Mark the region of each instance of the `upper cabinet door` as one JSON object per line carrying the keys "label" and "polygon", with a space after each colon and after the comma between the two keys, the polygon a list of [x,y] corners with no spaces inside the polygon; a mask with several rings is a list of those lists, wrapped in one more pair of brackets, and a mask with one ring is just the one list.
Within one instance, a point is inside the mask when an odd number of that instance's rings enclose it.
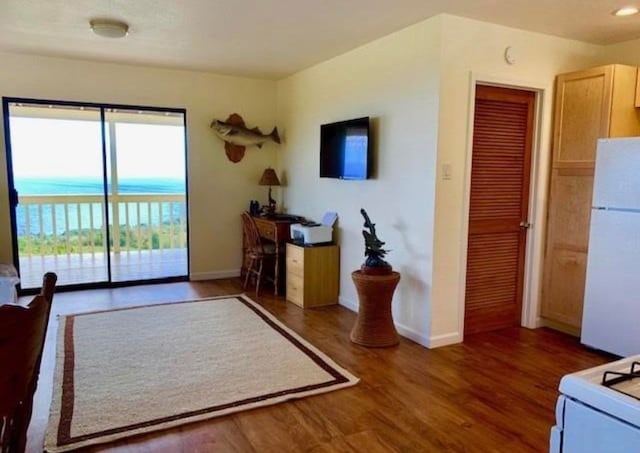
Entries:
{"label": "upper cabinet door", "polygon": [[621,65],[612,65],[613,69],[613,87],[610,118],[609,132],[608,137],[627,137],[640,136],[640,109],[636,108],[635,103],[637,77],[638,71],[636,67]]}
{"label": "upper cabinet door", "polygon": [[612,102],[613,66],[606,66],[557,76],[555,115],[553,166],[557,168],[593,168],[595,161],[597,138],[609,136],[610,115]]}

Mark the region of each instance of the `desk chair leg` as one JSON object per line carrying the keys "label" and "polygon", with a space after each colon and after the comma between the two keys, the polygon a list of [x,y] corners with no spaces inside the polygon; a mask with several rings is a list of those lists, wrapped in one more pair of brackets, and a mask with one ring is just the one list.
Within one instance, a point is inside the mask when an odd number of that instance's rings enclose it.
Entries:
{"label": "desk chair leg", "polygon": [[250,257],[248,269],[247,267],[244,283],[243,286],[243,290],[247,290],[246,289],[248,283],[249,277],[251,275],[254,263],[254,259]]}
{"label": "desk chair leg", "polygon": [[274,295],[278,297],[279,285],[279,252],[280,254],[278,247],[276,247],[275,263],[274,276]]}
{"label": "desk chair leg", "polygon": [[256,287],[256,297],[258,297],[259,288],[262,277],[263,264],[264,260],[262,259],[261,258],[259,265],[257,278]]}

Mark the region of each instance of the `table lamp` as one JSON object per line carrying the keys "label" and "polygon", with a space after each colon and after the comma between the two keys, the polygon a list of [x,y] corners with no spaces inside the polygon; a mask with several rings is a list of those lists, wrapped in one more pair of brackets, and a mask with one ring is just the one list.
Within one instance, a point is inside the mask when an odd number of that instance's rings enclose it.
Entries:
{"label": "table lamp", "polygon": [[276,201],[272,197],[272,186],[280,186],[280,182],[276,173],[274,169],[270,168],[265,169],[259,182],[259,185],[264,186],[269,186],[268,198],[268,202],[267,213],[274,213],[276,206]]}

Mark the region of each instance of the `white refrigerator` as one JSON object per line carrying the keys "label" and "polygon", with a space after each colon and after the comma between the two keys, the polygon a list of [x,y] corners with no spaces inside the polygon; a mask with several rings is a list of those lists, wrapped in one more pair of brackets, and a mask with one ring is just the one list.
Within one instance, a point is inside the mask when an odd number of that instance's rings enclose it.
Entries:
{"label": "white refrigerator", "polygon": [[581,339],[583,344],[624,357],[640,353],[640,137],[619,139],[601,139],[598,143],[592,207],[584,306]]}

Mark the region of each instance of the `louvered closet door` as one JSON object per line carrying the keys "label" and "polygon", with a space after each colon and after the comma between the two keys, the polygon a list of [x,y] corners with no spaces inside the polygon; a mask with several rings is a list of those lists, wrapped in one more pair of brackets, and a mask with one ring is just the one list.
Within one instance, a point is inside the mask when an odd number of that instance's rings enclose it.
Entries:
{"label": "louvered closet door", "polygon": [[467,263],[465,309],[465,334],[494,330],[507,327],[520,325],[526,243],[530,171],[535,93],[527,91],[477,85],[475,104]]}

